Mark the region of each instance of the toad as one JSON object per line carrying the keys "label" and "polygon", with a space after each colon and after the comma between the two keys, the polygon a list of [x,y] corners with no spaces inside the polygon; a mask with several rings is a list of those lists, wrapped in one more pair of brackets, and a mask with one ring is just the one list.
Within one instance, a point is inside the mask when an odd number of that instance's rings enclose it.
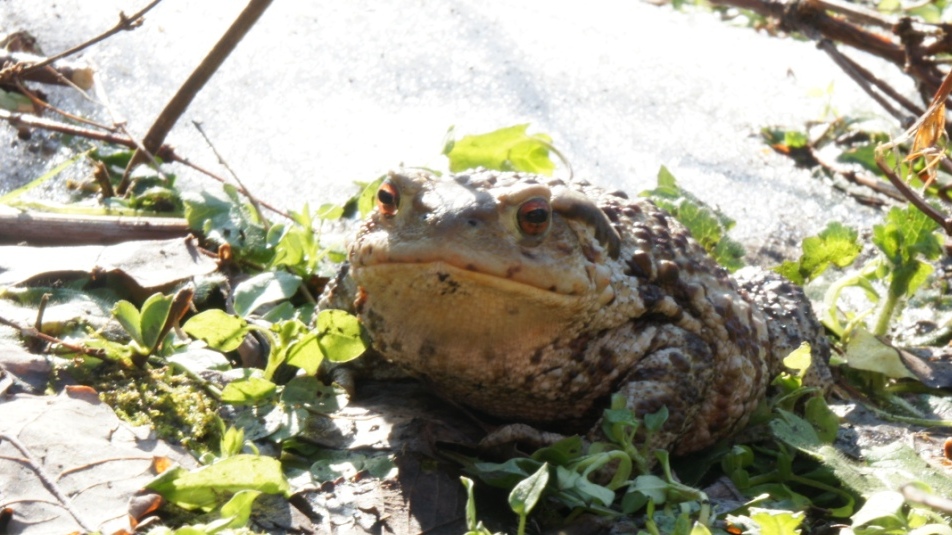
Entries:
{"label": "toad", "polygon": [[701,449],[742,429],[765,394],[769,380],[782,368],[782,359],[803,340],[812,343],[815,361],[824,371],[829,345],[801,289],[775,275],[754,271],[735,279],[708,254],[672,216],[645,199],[607,192],[587,183],[525,174],[480,171],[438,178],[426,173],[391,173],[376,193],[376,211],[364,222],[349,250],[349,274],[356,286],[354,308],[380,354],[429,385],[443,397],[505,420],[563,432],[583,432],[594,428],[613,394],[621,394],[638,417],[666,406],[670,417],[652,444],[682,454]]}

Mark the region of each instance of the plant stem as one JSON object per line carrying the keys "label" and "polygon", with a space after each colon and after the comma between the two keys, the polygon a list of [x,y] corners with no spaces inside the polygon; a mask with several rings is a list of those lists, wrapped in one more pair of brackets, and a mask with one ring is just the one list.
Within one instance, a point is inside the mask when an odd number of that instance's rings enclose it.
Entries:
{"label": "plant stem", "polygon": [[901,300],[901,295],[893,290],[895,286],[894,280],[887,291],[887,295],[880,312],[873,330],[873,334],[877,336],[885,336],[888,331],[890,323]]}

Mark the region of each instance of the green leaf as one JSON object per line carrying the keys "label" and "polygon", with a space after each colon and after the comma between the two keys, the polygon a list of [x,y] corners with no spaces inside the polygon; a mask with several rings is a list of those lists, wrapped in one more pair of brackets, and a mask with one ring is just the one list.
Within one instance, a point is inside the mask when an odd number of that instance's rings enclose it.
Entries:
{"label": "green leaf", "polygon": [[544,463],[528,458],[514,458],[502,463],[476,462],[469,468],[484,482],[495,487],[510,489],[536,471]]}
{"label": "green leaf", "polygon": [[235,529],[242,528],[246,526],[250,518],[254,501],[262,492],[255,490],[243,490],[238,492],[227,502],[221,507],[220,514],[223,519],[229,519],[227,524],[222,528],[229,529]]}
{"label": "green leaf", "polygon": [[660,167],[657,177],[658,187],[641,193],[641,196],[649,197],[653,202],[673,216],[688,229],[694,239],[698,242],[714,257],[717,262],[729,270],[734,271],[743,266],[744,247],[727,236],[727,232],[735,225],[734,221],[721,214],[678,186],[676,179],[664,165]]}
{"label": "green leaf", "polygon": [[280,398],[282,402],[290,406],[304,406],[318,404],[320,397],[318,390],[325,386],[318,379],[312,376],[303,376],[297,375],[286,384],[282,390]]}
{"label": "green leaf", "polygon": [[751,508],[750,517],[760,528],[761,535],[799,535],[800,531],[797,529],[804,520],[804,516],[803,512],[797,512],[774,510]]}
{"label": "green leaf", "polygon": [[243,319],[229,314],[219,309],[209,309],[191,317],[182,327],[185,332],[197,339],[203,340],[211,347],[223,352],[229,352],[237,349],[250,331],[248,323]]}
{"label": "green leaf", "polygon": [[29,98],[22,94],[14,92],[10,92],[0,89],[0,109],[4,109],[12,112],[21,113],[31,113],[35,112],[32,101]]}
{"label": "green leaf", "polygon": [[253,404],[270,397],[275,393],[277,386],[269,380],[258,377],[247,377],[249,378],[235,380],[227,384],[222,391],[221,398],[223,402],[237,405],[248,404]]}
{"label": "green leaf", "polygon": [[546,487],[549,479],[549,465],[545,462],[535,473],[518,483],[510,493],[508,499],[510,507],[517,515],[523,516],[527,515],[533,510]]}
{"label": "green leaf", "polygon": [[905,502],[901,493],[894,491],[880,491],[866,497],[866,502],[851,518],[852,522],[851,526],[855,528],[874,523],[881,528],[894,529],[906,527],[902,512]]}
{"label": "green leaf", "polygon": [[448,157],[450,171],[455,172],[482,167],[490,169],[506,171],[520,171],[550,175],[556,167],[549,156],[551,138],[544,134],[526,135],[529,124],[521,124],[478,135],[468,135],[448,145],[444,153]]}
{"label": "green leaf", "polygon": [[230,457],[239,454],[242,450],[244,446],[244,430],[239,428],[230,427],[223,433],[219,447],[219,453],[222,458]]}
{"label": "green leaf", "polygon": [[113,308],[112,313],[132,339],[142,348],[146,348],[141,329],[141,319],[139,310],[131,303],[124,300],[119,300]]}
{"label": "green leaf", "polygon": [[646,429],[650,432],[656,432],[660,430],[669,417],[669,413],[666,406],[662,406],[659,410],[653,413],[647,414],[644,417],[644,422]]}
{"label": "green leaf", "polygon": [[555,443],[539,449],[532,453],[531,458],[537,461],[560,465],[566,465],[576,460],[582,455],[584,448],[584,444],[582,438],[578,435],[573,435],[562,439]]}
{"label": "green leaf", "polygon": [[317,317],[318,344],[325,357],[332,362],[345,362],[358,357],[365,351],[367,346],[362,336],[362,329],[358,319],[344,310],[322,310]]}
{"label": "green leaf", "polygon": [[695,522],[693,526],[689,535],[711,535],[711,531],[703,524],[699,522]]}
{"label": "green leaf", "polygon": [[294,226],[279,223],[271,226],[267,235],[267,242],[274,251],[274,256],[269,264],[272,269],[284,266],[293,267],[304,263],[307,255],[309,230]]}
{"label": "green leaf", "polygon": [[66,169],[70,167],[86,157],[92,151],[84,151],[61,163],[41,176],[28,183],[0,196],[0,204],[7,205],[16,205],[15,201],[25,194],[40,187],[54,178]]}
{"label": "green leaf", "polygon": [[805,404],[804,412],[804,416],[814,427],[820,439],[827,444],[832,444],[836,438],[840,423],[840,419],[832,410],[822,396],[817,395],[807,400]]}
{"label": "green leaf", "polygon": [[313,479],[317,482],[333,481],[341,478],[350,479],[363,469],[364,463],[366,456],[357,452],[351,451],[337,451],[330,450],[319,452],[316,459],[309,468]]}
{"label": "green leaf", "polygon": [[774,435],[782,441],[801,449],[808,449],[813,448],[822,444],[822,442],[814,429],[807,421],[793,413],[783,410],[778,410],[780,417],[770,421],[769,426]]}
{"label": "green leaf", "polygon": [[333,220],[340,219],[344,213],[344,207],[340,205],[327,203],[319,206],[314,215],[319,219],[324,220]]}
{"label": "green leaf", "polygon": [[311,332],[291,345],[287,352],[286,363],[302,369],[309,375],[315,375],[323,359],[323,354],[319,342],[317,332]]}
{"label": "green leaf", "polygon": [[654,475],[640,475],[633,481],[628,490],[629,493],[636,492],[658,505],[664,504],[666,500],[667,494],[670,484],[659,477]]}
{"label": "green leaf", "polygon": [[462,475],[460,479],[467,493],[467,498],[465,514],[466,518],[467,530],[474,531],[478,529],[478,523],[474,493],[474,482],[470,479]]}
{"label": "green leaf", "polygon": [[883,224],[874,226],[873,231],[873,242],[884,254],[895,267],[913,261],[917,256],[921,255],[930,260],[938,258],[942,251],[942,241],[936,233],[939,224],[918,209],[911,205],[905,208],[893,207],[888,213]]}
{"label": "green leaf", "polygon": [[784,144],[791,148],[802,148],[807,146],[809,141],[806,133],[798,131],[791,131],[793,130],[784,132]]}
{"label": "green leaf", "polygon": [[814,279],[820,275],[832,264],[842,268],[852,264],[859,254],[862,247],[858,240],[858,234],[856,230],[836,222],[830,222],[827,227],[816,236],[812,236],[804,239],[801,246],[803,253],[797,262],[785,262],[776,270],[782,275],[794,282],[801,285]]}
{"label": "green leaf", "polygon": [[878,143],[867,143],[865,144],[848,148],[838,155],[836,159],[841,162],[852,163],[858,164],[870,172],[877,176],[882,176],[882,171],[875,162],[875,151]]}
{"label": "green leaf", "polygon": [[860,455],[868,461],[868,466],[865,471],[869,485],[865,488],[856,487],[866,494],[881,490],[894,490],[910,482],[927,486],[931,493],[944,497],[952,496],[952,478],[944,471],[935,469],[935,466],[924,460],[911,445],[902,441],[895,441],[887,445],[862,448]]}
{"label": "green leaf", "polygon": [[808,136],[805,132],[790,130],[786,130],[771,128],[762,128],[761,135],[767,144],[776,149],[788,154],[795,149],[801,149],[809,145],[809,140]]}
{"label": "green leaf", "polygon": [[200,374],[212,370],[224,371],[232,369],[232,363],[219,351],[194,345],[190,345],[183,350],[174,353],[166,357],[167,362],[174,364],[194,374]]}
{"label": "green leaf", "polygon": [[796,370],[799,377],[803,377],[806,373],[812,362],[812,356],[810,343],[802,342],[800,346],[789,354],[783,359],[784,366],[792,370]]}
{"label": "green leaf", "polygon": [[288,495],[290,488],[282,472],[280,463],[277,459],[255,455],[239,454],[222,460],[212,465],[189,471],[179,467],[166,471],[146,486],[159,493],[167,500],[186,509],[199,509],[209,511],[222,501],[224,497],[243,490],[255,490],[263,493]]}
{"label": "green leaf", "polygon": [[612,490],[604,486],[594,483],[583,475],[563,467],[557,465],[556,470],[557,481],[556,486],[563,493],[570,491],[581,499],[582,503],[594,503],[607,508],[614,501],[615,495]]}
{"label": "green leaf", "polygon": [[376,196],[379,188],[385,179],[385,175],[381,177],[365,186],[362,190],[357,199],[357,204],[358,212],[361,218],[364,218],[374,210],[376,205]]}
{"label": "green leaf", "polygon": [[166,297],[160,293],[156,293],[149,297],[143,305],[140,317],[142,338],[145,348],[150,349],[155,348],[159,342],[158,338],[161,334],[167,320],[172,303],[172,296]]}
{"label": "green leaf", "polygon": [[265,229],[249,203],[243,201],[241,195],[234,186],[226,185],[223,188],[224,197],[206,190],[198,192],[182,191],[181,196],[184,206],[184,214],[190,228],[201,232],[213,243],[230,245],[233,256],[237,258],[249,261],[256,264],[266,265],[274,254],[267,246]]}
{"label": "green leaf", "polygon": [[[300,212],[290,212],[290,216],[294,224],[287,225],[281,224],[274,224],[268,232],[267,243],[274,253],[274,257],[269,264],[269,268],[287,267],[291,272],[306,278],[314,273],[320,261],[325,257],[326,253],[321,246],[319,236],[314,227],[314,219],[307,204]],[[340,218],[344,212],[344,207],[333,205],[323,205],[315,215],[321,220]]]}
{"label": "green leaf", "polygon": [[290,298],[296,293],[302,282],[301,277],[282,271],[272,271],[259,274],[239,284],[235,289],[235,299],[234,306],[236,314],[241,317],[246,317],[262,305]]}
{"label": "green leaf", "polygon": [[847,345],[845,356],[848,364],[851,368],[877,372],[891,378],[907,378],[916,379],[915,375],[907,369],[896,349],[884,343],[864,329],[858,329],[853,332]]}

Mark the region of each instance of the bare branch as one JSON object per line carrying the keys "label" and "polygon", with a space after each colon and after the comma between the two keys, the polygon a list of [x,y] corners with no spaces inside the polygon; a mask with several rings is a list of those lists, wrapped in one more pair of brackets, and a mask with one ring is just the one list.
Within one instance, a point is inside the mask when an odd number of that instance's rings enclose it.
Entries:
{"label": "bare branch", "polygon": [[[69,135],[73,135],[104,142],[111,143],[130,148],[136,148],[136,143],[129,137],[107,132],[102,132],[55,121],[27,114],[12,112],[0,109],[0,120],[4,120],[14,126],[36,128],[52,131]],[[179,161],[171,147],[164,145],[159,148],[158,156],[167,161]]]}
{"label": "bare branch", "polygon": [[169,102],[157,118],[143,140],[144,150],[137,149],[127,167],[120,183],[117,188],[117,194],[124,195],[130,183],[130,174],[133,169],[144,162],[161,147],[167,135],[198,93],[267,8],[273,0],[250,0],[248,5],[216,44],[211,51],[192,73]]}
{"label": "bare branch", "polygon": [[59,245],[82,243],[108,244],[131,240],[148,239],[165,239],[188,236],[189,232],[187,223],[184,219],[172,217],[101,216],[31,212],[5,211],[0,211],[0,242],[12,243],[27,242],[32,244]]}

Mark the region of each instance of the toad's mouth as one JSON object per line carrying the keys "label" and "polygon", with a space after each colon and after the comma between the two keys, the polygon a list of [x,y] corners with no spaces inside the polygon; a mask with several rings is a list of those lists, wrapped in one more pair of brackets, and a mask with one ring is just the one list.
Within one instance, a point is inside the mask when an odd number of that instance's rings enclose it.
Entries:
{"label": "toad's mouth", "polygon": [[[383,340],[392,348],[400,345],[407,354],[467,355],[467,359],[488,358],[487,355],[530,355],[537,347],[561,336],[593,307],[592,297],[567,295],[504,278],[459,268],[445,262],[409,263],[388,263],[354,266],[351,274],[360,289],[356,306],[359,315],[378,343]],[[454,363],[444,363],[450,368]]]}
{"label": "toad's mouth", "polygon": [[567,262],[548,261],[526,254],[515,260],[497,260],[499,256],[488,253],[437,251],[414,247],[390,247],[379,244],[364,247],[352,253],[350,260],[356,279],[359,272],[400,272],[401,276],[412,275],[415,270],[425,274],[433,274],[442,270],[447,273],[452,273],[456,279],[471,281],[474,286],[498,287],[502,291],[509,291],[516,294],[539,292],[567,296],[580,297],[594,293],[601,289],[593,278],[594,268]]}
{"label": "toad's mouth", "polygon": [[533,283],[534,281],[504,273],[486,272],[470,264],[459,266],[443,260],[423,262],[404,262],[394,261],[352,266],[351,273],[358,285],[368,290],[386,287],[400,287],[408,292],[419,291],[423,294],[428,294],[425,299],[433,299],[437,296],[460,294],[474,296],[485,294],[512,299],[527,299],[550,305],[562,306],[577,302],[582,297],[553,285],[542,287]]}

